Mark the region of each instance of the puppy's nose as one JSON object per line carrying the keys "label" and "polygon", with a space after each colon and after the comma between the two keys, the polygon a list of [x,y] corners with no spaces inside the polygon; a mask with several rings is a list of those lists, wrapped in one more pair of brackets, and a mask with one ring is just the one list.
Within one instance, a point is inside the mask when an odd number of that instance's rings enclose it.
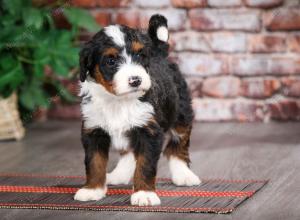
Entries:
{"label": "puppy's nose", "polygon": [[128,82],[131,87],[137,87],[141,84],[142,80],[141,77],[137,76],[132,76],[129,78],[129,82]]}

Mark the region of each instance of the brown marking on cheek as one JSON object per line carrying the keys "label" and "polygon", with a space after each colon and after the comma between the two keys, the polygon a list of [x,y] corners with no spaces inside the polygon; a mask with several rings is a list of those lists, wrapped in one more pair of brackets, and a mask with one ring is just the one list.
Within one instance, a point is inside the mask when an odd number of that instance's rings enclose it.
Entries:
{"label": "brown marking on cheek", "polygon": [[87,188],[102,188],[105,186],[106,176],[106,170],[107,160],[108,160],[107,156],[102,153],[98,152],[94,152],[94,153],[91,160],[89,162],[87,169],[87,180],[85,186]]}
{"label": "brown marking on cheek", "polygon": [[176,126],[174,129],[177,134],[178,134],[179,140],[178,142],[174,141],[171,140],[164,151],[164,154],[169,160],[170,156],[175,156],[182,160],[187,162],[189,165],[190,160],[189,157],[189,153],[188,149],[189,147],[190,137],[192,126],[190,125],[186,126]]}
{"label": "brown marking on cheek", "polygon": [[115,94],[113,83],[104,79],[103,76],[103,75],[100,71],[98,64],[96,67],[95,76],[95,81],[100,84],[109,92],[113,94]]}
{"label": "brown marking on cheek", "polygon": [[137,41],[132,42],[132,46],[131,44],[132,50],[135,52],[139,52],[143,47],[144,49],[144,45],[141,43]]}
{"label": "brown marking on cheek", "polygon": [[136,169],[134,175],[134,190],[135,192],[140,190],[149,191],[154,191],[155,189],[155,177],[151,178],[146,178],[143,173],[143,170],[146,165],[147,167],[147,164],[143,155],[140,154],[136,156]]}
{"label": "brown marking on cheek", "polygon": [[112,56],[116,57],[118,54],[119,53],[118,49],[114,48],[115,47],[111,47],[106,49],[105,50],[103,53],[103,55],[108,56]]}

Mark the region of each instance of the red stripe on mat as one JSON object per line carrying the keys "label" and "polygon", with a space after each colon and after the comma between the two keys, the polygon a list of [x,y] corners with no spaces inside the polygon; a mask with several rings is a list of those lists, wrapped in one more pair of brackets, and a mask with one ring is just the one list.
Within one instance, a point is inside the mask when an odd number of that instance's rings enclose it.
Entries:
{"label": "red stripe on mat", "polygon": [[[211,191],[176,191],[160,190],[156,190],[156,192],[159,196],[166,197],[177,197],[181,196],[198,197],[249,197],[251,196],[256,192],[252,191],[227,191],[223,192]],[[7,192],[30,193],[61,193],[68,194],[68,193],[72,194],[76,192],[79,188],[71,187],[46,187],[24,186],[18,186],[4,185],[0,185],[0,192]],[[131,195],[133,191],[130,189],[108,189],[107,195]]]}
{"label": "red stripe on mat", "polygon": [[[23,177],[42,178],[61,178],[80,179],[87,179],[83,176],[69,175],[70,176],[55,175],[37,174],[27,174],[9,173],[0,173],[0,177]],[[267,181],[269,180],[255,180],[251,179],[247,180],[236,180],[218,179],[205,179],[201,178],[202,181],[222,182],[235,183],[262,183]],[[157,180],[166,181],[171,181],[171,179],[169,178],[157,178]]]}
{"label": "red stripe on mat", "polygon": [[135,209],[139,210],[141,209],[151,211],[155,211],[159,210],[164,211],[168,211],[171,209],[179,211],[184,211],[188,212],[192,211],[215,212],[223,212],[225,213],[230,212],[235,208],[213,208],[199,207],[187,208],[179,207],[151,206],[142,206],[144,207],[136,206],[121,206],[99,205],[91,205],[71,204],[73,205],[67,204],[38,204],[18,203],[0,203],[0,207],[5,207],[28,208],[38,208],[36,207],[45,208],[57,208],[64,207],[67,209],[71,207],[72,208],[76,208],[81,209],[79,208],[90,209],[103,209],[107,210],[112,209],[127,209],[135,210]]}

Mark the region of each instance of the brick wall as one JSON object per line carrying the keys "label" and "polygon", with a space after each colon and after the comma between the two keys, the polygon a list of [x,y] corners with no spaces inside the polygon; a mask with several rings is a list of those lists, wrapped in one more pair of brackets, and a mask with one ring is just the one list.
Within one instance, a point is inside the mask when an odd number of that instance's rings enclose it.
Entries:
{"label": "brick wall", "polygon": [[188,82],[192,91],[194,108],[196,113],[196,119],[202,121],[227,121],[231,120],[246,121],[267,121],[271,119],[288,120],[300,120],[300,0],[294,0],[145,0],[73,0],[73,4],[81,7],[88,8],[99,24],[106,25],[113,23],[125,24],[134,27],[146,28],[149,16],[155,13],[161,13],[168,18],[171,31],[170,42],[172,46],[171,55],[178,63]]}

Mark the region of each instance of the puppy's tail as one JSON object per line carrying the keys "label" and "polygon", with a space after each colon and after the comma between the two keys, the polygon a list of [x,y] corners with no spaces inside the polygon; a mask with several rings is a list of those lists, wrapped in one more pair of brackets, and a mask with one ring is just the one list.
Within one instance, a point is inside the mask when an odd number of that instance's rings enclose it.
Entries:
{"label": "puppy's tail", "polygon": [[164,16],[158,14],[154,14],[156,15],[151,16],[149,23],[148,33],[151,39],[152,39],[153,45],[155,47],[155,51],[161,55],[163,56],[167,56],[168,54],[169,46],[168,42],[169,34],[167,20]]}

